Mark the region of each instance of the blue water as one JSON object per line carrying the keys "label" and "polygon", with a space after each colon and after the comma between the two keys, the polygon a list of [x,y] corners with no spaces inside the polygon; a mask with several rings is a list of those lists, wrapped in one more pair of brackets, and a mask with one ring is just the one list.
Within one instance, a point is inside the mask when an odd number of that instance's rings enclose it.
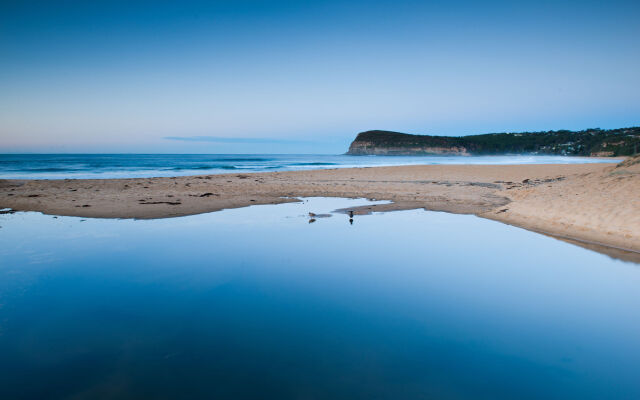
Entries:
{"label": "blue water", "polygon": [[[475,156],[471,157],[451,156],[357,156],[335,155],[275,155],[271,154],[245,155],[240,154],[228,155],[175,155],[155,154],[151,155],[137,154],[93,154],[89,155],[75,154],[39,155],[34,154],[0,154],[0,178],[33,179],[98,178],[156,177],[238,172],[258,172],[315,169],[378,166],[429,164],[522,164],[603,162],[601,160],[590,158],[558,156]],[[605,160],[615,162],[619,160]]]}
{"label": "blue water", "polygon": [[541,235],[477,217],[415,210],[356,217],[351,225],[346,215],[338,214],[309,223],[308,212],[321,213],[366,203],[362,200],[311,199],[303,203],[259,206],[164,220],[104,220],[19,213],[0,216],[0,399],[118,398],[341,399],[640,399],[640,317],[640,267],[636,264],[624,262]]}

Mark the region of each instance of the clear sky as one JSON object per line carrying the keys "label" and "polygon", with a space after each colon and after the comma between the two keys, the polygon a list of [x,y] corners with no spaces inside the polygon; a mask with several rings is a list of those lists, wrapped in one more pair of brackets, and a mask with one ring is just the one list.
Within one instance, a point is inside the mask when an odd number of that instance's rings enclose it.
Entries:
{"label": "clear sky", "polygon": [[342,153],[359,130],[384,129],[415,133],[455,135],[510,131],[625,127],[640,125],[640,2],[539,1],[501,2],[450,1],[169,1],[5,1],[0,1],[0,152],[7,152]]}

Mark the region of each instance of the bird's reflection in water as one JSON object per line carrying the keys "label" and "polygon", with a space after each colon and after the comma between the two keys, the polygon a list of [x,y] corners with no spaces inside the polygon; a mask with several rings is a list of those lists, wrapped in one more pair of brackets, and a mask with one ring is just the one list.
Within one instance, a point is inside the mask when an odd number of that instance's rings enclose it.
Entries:
{"label": "bird's reflection in water", "polygon": [[332,214],[326,214],[328,213],[321,214],[317,214],[309,211],[308,216],[309,217],[308,222],[310,224],[316,222],[317,219],[320,218],[327,218],[332,217]]}
{"label": "bird's reflection in water", "polygon": [[[317,222],[317,218],[327,218],[333,216],[330,214],[317,214],[309,211],[308,216],[309,217],[308,222],[310,224]],[[353,225],[354,221],[354,211],[350,210],[346,213],[348,213],[348,218],[350,226],[351,225]]]}

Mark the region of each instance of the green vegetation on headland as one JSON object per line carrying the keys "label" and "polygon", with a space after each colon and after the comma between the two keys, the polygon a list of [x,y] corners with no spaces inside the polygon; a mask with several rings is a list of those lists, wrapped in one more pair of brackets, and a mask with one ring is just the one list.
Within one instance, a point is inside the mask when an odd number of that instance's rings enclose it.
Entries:
{"label": "green vegetation on headland", "polygon": [[559,130],[555,131],[508,133],[494,133],[456,137],[446,136],[414,135],[396,132],[375,130],[359,133],[346,154],[357,155],[425,155],[430,154],[485,155],[508,154],[535,154],[585,156],[626,156],[636,154],[640,149],[640,127],[625,128],[605,130],[597,128],[580,131]]}

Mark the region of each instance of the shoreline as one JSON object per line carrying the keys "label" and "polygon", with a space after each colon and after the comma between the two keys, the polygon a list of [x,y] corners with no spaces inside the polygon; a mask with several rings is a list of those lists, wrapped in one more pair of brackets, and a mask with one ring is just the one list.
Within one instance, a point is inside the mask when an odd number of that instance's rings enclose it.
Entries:
{"label": "shoreline", "polygon": [[17,211],[39,211],[46,214],[84,217],[149,219],[183,216],[260,204],[276,204],[295,201],[297,197],[338,197],[389,200],[389,204],[370,206],[368,211],[387,211],[422,208],[428,210],[476,215],[555,237],[640,253],[640,162],[627,163],[478,165],[422,165],[326,169],[301,171],[240,173],[154,178],[35,180],[0,180],[0,209],[7,208]]}

